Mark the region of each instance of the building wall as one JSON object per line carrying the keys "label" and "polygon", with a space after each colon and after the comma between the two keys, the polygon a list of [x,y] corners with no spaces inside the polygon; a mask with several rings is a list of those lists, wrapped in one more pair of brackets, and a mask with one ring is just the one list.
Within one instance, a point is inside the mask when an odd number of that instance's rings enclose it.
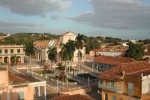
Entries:
{"label": "building wall", "polygon": [[150,75],[148,75],[143,77],[142,78],[142,94],[150,93]]}
{"label": "building wall", "polygon": [[[6,64],[7,63],[9,63],[10,65],[11,61],[11,57],[15,55],[18,57],[19,57],[19,58],[18,62],[23,63],[24,63],[24,59],[25,53],[23,49],[23,45],[0,45],[0,52],[1,50],[0,57],[0,63],[5,63],[5,60],[6,58],[7,60]],[[17,52],[18,48],[20,51],[20,53]],[[13,50],[13,53],[11,53],[11,50]],[[9,51],[6,53],[5,50]]]}
{"label": "building wall", "polygon": [[[104,89],[103,87],[102,91],[102,100],[105,100],[105,93],[109,94],[108,95],[108,100],[112,100],[112,96],[116,96],[117,98],[117,100],[138,100],[136,99],[141,97],[141,78],[139,77],[125,76],[124,79],[124,81],[122,81],[114,82],[114,87],[122,87],[122,91],[124,92],[119,93],[119,91],[115,92],[116,91],[112,92],[109,90],[109,91]],[[128,83],[132,83],[134,84],[133,91],[134,91],[133,94],[128,94]],[[110,81],[108,80],[106,80],[104,81],[107,86],[108,89],[110,85]],[[138,98],[133,98],[136,97]]]}
{"label": "building wall", "polygon": [[62,43],[65,44],[69,41],[67,40],[74,40],[74,42],[77,36],[73,33],[71,32],[67,32],[69,33],[63,35],[62,37],[63,39],[62,38]]}
{"label": "building wall", "polygon": [[8,73],[7,69],[6,71],[0,71],[0,85],[3,87],[7,87],[9,84]]}
{"label": "building wall", "polygon": [[105,94],[108,94],[108,100],[114,100],[112,99],[114,95],[115,97],[116,95],[116,100],[138,100],[136,98],[128,96],[121,94],[113,92],[111,92],[106,90],[102,90],[102,94],[101,92],[102,96],[102,100],[105,100]]}
{"label": "building wall", "polygon": [[19,98],[19,93],[21,92],[24,94],[22,95],[24,98],[24,100],[34,100],[34,92],[33,87],[30,86],[24,87],[13,88],[9,90],[6,89],[2,90],[1,89],[0,96],[1,97],[0,100],[7,100],[9,96],[10,100],[18,100]]}
{"label": "building wall", "polygon": [[[128,94],[128,83],[133,83],[134,85],[134,91],[133,95],[130,96],[142,97],[141,96],[141,84],[142,86],[141,81],[141,77],[135,77],[129,76],[125,76],[124,81],[124,93],[127,94]],[[129,93],[129,95],[130,95],[130,94]]]}

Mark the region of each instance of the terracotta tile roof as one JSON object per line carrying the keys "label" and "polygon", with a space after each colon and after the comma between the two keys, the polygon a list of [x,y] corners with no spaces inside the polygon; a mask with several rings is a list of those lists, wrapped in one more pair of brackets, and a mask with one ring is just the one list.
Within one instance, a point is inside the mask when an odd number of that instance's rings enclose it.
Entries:
{"label": "terracotta tile roof", "polygon": [[35,46],[36,47],[41,48],[46,47],[50,46],[49,45],[50,40],[38,40],[34,42]]}
{"label": "terracotta tile roof", "polygon": [[17,84],[27,83],[30,82],[26,80],[10,72],[9,73],[9,83],[10,85]]}
{"label": "terracotta tile roof", "polygon": [[20,74],[18,75],[17,76],[22,78],[30,82],[38,82],[40,81],[34,78],[30,75],[24,75]]}
{"label": "terracotta tile roof", "polygon": [[93,99],[89,97],[84,95],[78,95],[80,94],[76,95],[68,95],[55,97],[49,100],[93,100]]}
{"label": "terracotta tile roof", "polygon": [[101,63],[113,65],[117,65],[123,63],[135,62],[136,61],[132,58],[120,57],[104,56],[99,56],[95,58],[94,61],[94,62],[99,63]]}
{"label": "terracotta tile roof", "polygon": [[120,64],[115,67],[113,67],[113,68],[102,73],[99,77],[99,78],[104,79],[113,80],[115,81],[122,80],[121,77],[123,74],[124,71],[125,75],[130,75],[137,76],[142,75],[140,74],[146,75],[150,74],[150,64],[146,62],[142,61],[135,61],[137,62],[124,63]]}

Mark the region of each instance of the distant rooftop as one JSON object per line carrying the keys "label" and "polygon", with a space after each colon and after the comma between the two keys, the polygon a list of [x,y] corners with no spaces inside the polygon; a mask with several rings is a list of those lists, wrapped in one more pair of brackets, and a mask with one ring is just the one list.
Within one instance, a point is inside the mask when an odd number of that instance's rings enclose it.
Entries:
{"label": "distant rooftop", "polygon": [[132,58],[123,57],[119,57],[105,56],[99,56],[95,58],[94,61],[94,62],[99,63],[101,63],[113,65],[117,65],[123,63],[136,62],[134,61],[137,61]]}

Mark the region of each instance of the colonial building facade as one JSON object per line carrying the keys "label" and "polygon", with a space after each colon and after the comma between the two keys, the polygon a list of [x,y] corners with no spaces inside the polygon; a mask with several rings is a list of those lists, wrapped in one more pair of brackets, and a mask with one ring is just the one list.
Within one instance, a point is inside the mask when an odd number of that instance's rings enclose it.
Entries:
{"label": "colonial building facade", "polygon": [[16,62],[20,63],[24,63],[25,52],[24,51],[24,46],[22,45],[0,45],[0,63],[3,64],[11,64],[12,58],[14,56],[15,56],[19,59],[17,59],[18,61]]}
{"label": "colonial building facade", "polygon": [[[60,50],[61,52],[61,44],[65,44],[70,40],[74,40],[75,42],[76,37],[77,37],[75,33],[69,32],[65,32],[67,33],[63,33],[58,39],[46,40],[39,40],[34,42],[35,46],[37,49],[36,58],[41,61],[46,61],[47,63],[49,59],[48,58],[48,54],[47,52],[49,48],[56,47],[57,51],[57,57],[56,61],[59,62],[61,61]],[[77,57],[78,52],[77,48],[74,53],[74,56],[73,61],[76,62],[78,61],[78,55]],[[85,56],[85,46],[81,51],[83,56],[82,59],[83,60],[85,59],[84,54]]]}
{"label": "colonial building facade", "polygon": [[[150,65],[149,63],[142,61],[135,61],[137,62],[124,63],[120,64],[113,68],[102,73],[99,77],[100,79],[99,84],[99,88],[103,89],[102,90],[102,100],[148,100],[150,99]],[[145,99],[148,98],[149,98],[149,99]]]}

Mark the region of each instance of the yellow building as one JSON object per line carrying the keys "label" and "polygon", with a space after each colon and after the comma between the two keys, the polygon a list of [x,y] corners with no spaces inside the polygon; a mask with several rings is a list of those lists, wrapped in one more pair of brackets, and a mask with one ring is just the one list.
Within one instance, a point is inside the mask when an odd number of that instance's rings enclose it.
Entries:
{"label": "yellow building", "polygon": [[[150,64],[146,62],[142,61],[136,61],[138,62],[123,63],[114,67],[113,68],[102,73],[99,77],[100,79],[99,84],[99,88],[103,89],[102,90],[101,94],[102,96],[102,100],[150,100],[150,94],[149,96],[150,88]],[[145,95],[146,95],[149,99],[145,99]]]}
{"label": "yellow building", "polygon": [[24,63],[24,58],[25,54],[23,45],[0,45],[0,63],[3,64],[11,64],[12,58],[14,56],[16,56],[18,59],[18,63]]}

